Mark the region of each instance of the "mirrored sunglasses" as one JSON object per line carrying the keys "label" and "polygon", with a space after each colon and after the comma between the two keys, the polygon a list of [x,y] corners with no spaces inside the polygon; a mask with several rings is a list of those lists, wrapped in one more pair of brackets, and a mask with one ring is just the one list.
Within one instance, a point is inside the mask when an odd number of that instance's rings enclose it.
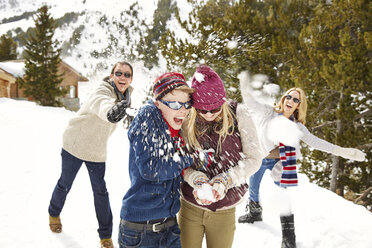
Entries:
{"label": "mirrored sunglasses", "polygon": [[198,110],[196,111],[202,114],[207,114],[208,112],[212,114],[214,114],[220,111],[221,109],[221,105],[220,107],[215,109],[209,110],[196,109]]}
{"label": "mirrored sunglasses", "polygon": [[183,105],[185,108],[186,109],[190,109],[192,106],[192,102],[191,100],[187,102],[171,101],[160,100],[162,99],[158,100],[161,102],[170,108],[170,109],[177,110],[181,109]]}
{"label": "mirrored sunglasses", "polygon": [[293,102],[297,103],[297,104],[301,102],[300,99],[290,96],[292,95],[286,95],[286,99],[289,100],[291,100],[293,98]]}
{"label": "mirrored sunglasses", "polygon": [[114,73],[115,75],[115,76],[119,77],[123,75],[125,76],[123,77],[130,78],[131,78],[131,73],[125,72],[124,73],[120,71],[118,71]]}

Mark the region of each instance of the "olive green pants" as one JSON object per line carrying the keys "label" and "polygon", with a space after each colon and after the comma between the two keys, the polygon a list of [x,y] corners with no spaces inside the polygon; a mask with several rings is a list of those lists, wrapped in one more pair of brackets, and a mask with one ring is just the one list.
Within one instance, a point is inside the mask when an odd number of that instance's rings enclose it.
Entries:
{"label": "olive green pants", "polygon": [[181,207],[178,218],[181,231],[181,242],[182,248],[202,248],[204,233],[206,238],[207,247],[212,248],[231,248],[233,243],[235,228],[235,208],[224,210],[214,212],[198,208],[199,207],[194,206],[182,199],[181,202]]}

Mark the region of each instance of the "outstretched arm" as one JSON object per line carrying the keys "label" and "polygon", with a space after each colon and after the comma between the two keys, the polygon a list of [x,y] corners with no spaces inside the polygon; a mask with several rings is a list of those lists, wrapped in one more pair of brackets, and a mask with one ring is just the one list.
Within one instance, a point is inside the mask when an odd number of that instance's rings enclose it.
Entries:
{"label": "outstretched arm", "polygon": [[309,132],[307,128],[302,124],[298,122],[298,125],[303,133],[302,139],[305,143],[318,150],[333,154],[333,155],[340,156],[346,159],[349,159],[359,161],[363,161],[365,158],[365,153],[355,148],[346,148],[335,145],[317,137]]}

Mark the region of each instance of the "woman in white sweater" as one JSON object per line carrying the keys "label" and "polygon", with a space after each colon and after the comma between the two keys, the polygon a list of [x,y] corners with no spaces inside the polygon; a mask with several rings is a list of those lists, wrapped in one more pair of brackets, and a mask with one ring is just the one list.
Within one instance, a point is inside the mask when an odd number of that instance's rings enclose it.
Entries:
{"label": "woman in white sweater", "polygon": [[[257,102],[248,92],[247,82],[241,81],[241,90],[244,102],[250,111],[255,113],[258,117],[257,129],[259,133],[261,149],[264,156],[260,169],[255,174],[250,177],[249,184],[249,201],[246,208],[248,213],[238,218],[238,223],[252,223],[256,221],[262,221],[262,208],[259,202],[259,190],[261,181],[264,174],[267,169],[272,170],[271,174],[276,184],[284,188],[297,185],[296,159],[301,156],[298,141],[291,144],[283,144],[284,140],[277,140],[288,131],[292,133],[298,131],[300,139],[313,148],[319,150],[349,159],[360,161],[364,161],[365,155],[361,150],[353,148],[344,148],[330,143],[311,134],[305,126],[307,107],[306,96],[303,90],[299,88],[291,88],[282,96],[278,105],[274,108],[271,106]],[[296,247],[294,227],[294,215],[288,212],[280,217],[282,225],[282,247]],[[274,128],[279,134],[274,139],[271,134]]]}
{"label": "woman in white sweater", "polygon": [[71,119],[63,134],[62,157],[62,170],[61,175],[53,192],[48,211],[49,213],[49,225],[52,232],[60,233],[62,229],[60,214],[62,210],[67,196],[72,186],[74,180],[82,164],[85,163],[88,170],[94,196],[94,203],[99,226],[98,231],[101,242],[101,248],[112,248],[113,246],[111,237],[112,233],[112,216],[109,198],[104,178],[106,166],[107,144],[108,139],[115,129],[118,123],[126,114],[126,109],[130,104],[130,96],[132,89],[130,85],[132,81],[133,71],[132,66],[126,62],[117,62],[111,70],[110,76],[105,78],[101,84],[91,95],[88,100],[81,108],[75,117]]}

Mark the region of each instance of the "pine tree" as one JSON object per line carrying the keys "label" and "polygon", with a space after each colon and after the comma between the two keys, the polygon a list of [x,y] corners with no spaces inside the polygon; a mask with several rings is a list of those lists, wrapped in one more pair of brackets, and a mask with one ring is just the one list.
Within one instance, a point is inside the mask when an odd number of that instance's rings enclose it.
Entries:
{"label": "pine tree", "polygon": [[[306,0],[290,1],[266,0],[268,1],[250,0],[235,1],[231,0],[212,0],[202,3],[193,1],[193,10],[190,15],[190,19],[185,21],[178,19],[181,25],[189,33],[191,38],[187,40],[178,39],[176,34],[169,32],[163,36],[160,43],[163,54],[170,68],[180,67],[188,73],[192,73],[196,64],[205,63],[213,67],[222,77],[227,88],[237,90],[228,92],[229,97],[240,100],[239,88],[237,74],[242,71],[248,70],[252,73],[259,73],[267,75],[272,83],[280,85],[283,90],[296,85],[301,86],[303,82],[296,81],[296,77],[291,74],[291,70],[295,67],[297,61],[302,61],[304,56],[301,52],[298,37],[302,27],[310,21],[313,6],[315,1]],[[198,44],[193,41],[197,40]]]}
{"label": "pine tree", "polygon": [[152,26],[147,28],[145,37],[141,37],[137,50],[141,57],[144,62],[145,66],[150,69],[154,66],[158,65],[158,55],[159,45],[158,45],[160,37],[166,32],[166,28],[167,22],[171,17],[172,13],[174,13],[175,9],[175,3],[172,3],[172,0],[159,0],[158,3],[157,8],[154,12],[153,21]]}
{"label": "pine tree", "polygon": [[13,40],[11,36],[3,34],[0,38],[0,61],[11,60],[17,59],[17,43]]}
{"label": "pine tree", "polygon": [[54,31],[55,31],[54,20],[48,12],[50,8],[44,4],[37,12],[34,18],[35,24],[35,35],[31,35],[26,42],[24,54],[25,62],[25,77],[20,79],[19,80],[20,86],[25,89],[25,95],[33,98],[40,104],[44,106],[61,106],[58,97],[64,96],[67,92],[66,88],[61,90],[59,86],[62,81],[62,75],[58,75],[58,66],[61,61],[60,56],[60,50],[58,47],[58,41],[53,41]]}
{"label": "pine tree", "polygon": [[[367,160],[372,159],[370,150],[372,137],[371,118],[372,85],[371,81],[372,77],[371,58],[370,54],[372,37],[371,26],[371,6],[368,1],[363,0],[349,1],[342,1],[338,0],[329,4],[325,3],[318,6],[316,10],[317,14],[301,34],[303,45],[307,52],[312,67],[317,69],[316,73],[308,75],[309,80],[324,86],[323,90],[318,87],[313,88],[319,98],[319,111],[312,112],[313,118],[312,124],[314,133],[331,142],[341,146],[356,147],[367,152]],[[322,169],[320,162],[312,163],[304,163],[304,170],[314,170],[311,166],[315,163],[318,172],[313,179],[325,186],[329,186],[333,190],[344,196],[344,191],[362,192],[372,186],[371,164],[367,162],[355,162],[337,157],[332,157],[332,168],[327,167]],[[310,161],[326,161],[330,164],[330,158],[315,152],[310,152]]]}

